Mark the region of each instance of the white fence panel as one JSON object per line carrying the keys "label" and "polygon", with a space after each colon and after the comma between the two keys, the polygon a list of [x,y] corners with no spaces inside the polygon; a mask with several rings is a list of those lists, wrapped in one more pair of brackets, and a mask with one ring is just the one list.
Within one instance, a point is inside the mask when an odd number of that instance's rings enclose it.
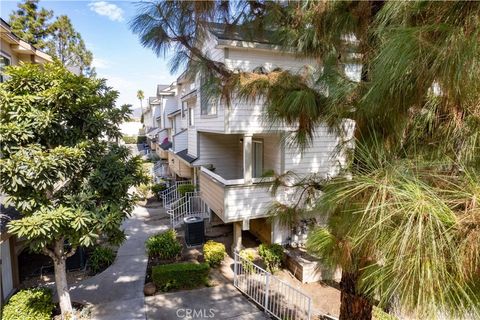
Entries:
{"label": "white fence panel", "polygon": [[238,253],[235,253],[234,276],[234,286],[262,307],[267,312],[279,320],[287,319],[292,320],[311,320],[311,298],[292,286],[274,276],[270,273],[254,264],[240,257]]}

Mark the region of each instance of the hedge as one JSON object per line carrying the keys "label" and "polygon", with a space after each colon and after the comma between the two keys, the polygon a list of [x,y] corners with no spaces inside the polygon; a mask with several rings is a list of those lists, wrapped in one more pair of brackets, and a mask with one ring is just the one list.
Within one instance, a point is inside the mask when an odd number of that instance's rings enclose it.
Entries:
{"label": "hedge", "polygon": [[170,229],[162,233],[152,236],[146,240],[146,247],[148,255],[153,257],[157,257],[161,259],[171,259],[177,257],[181,253],[182,247],[181,243],[177,239],[177,235],[175,230]]}
{"label": "hedge", "polygon": [[220,264],[223,260],[226,254],[226,250],[224,244],[210,240],[204,244],[203,248],[203,252],[205,260],[210,266],[215,266]]}
{"label": "hedge", "polygon": [[163,291],[168,291],[174,289],[189,289],[194,288],[208,284],[208,277],[210,266],[206,263],[197,264],[185,262],[187,263],[177,263],[154,266],[152,269],[152,277],[153,281],[158,288]]}
{"label": "hedge", "polygon": [[12,296],[3,309],[2,319],[7,320],[50,320],[54,309],[54,304],[52,300],[52,291],[47,288],[34,288],[32,289],[28,289],[22,290]]}

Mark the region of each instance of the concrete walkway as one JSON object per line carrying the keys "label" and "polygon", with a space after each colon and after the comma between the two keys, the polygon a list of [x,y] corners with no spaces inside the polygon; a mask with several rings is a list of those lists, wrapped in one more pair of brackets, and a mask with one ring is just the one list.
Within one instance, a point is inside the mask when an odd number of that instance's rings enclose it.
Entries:
{"label": "concrete walkway", "polygon": [[145,298],[147,319],[164,320],[187,319],[244,320],[255,319],[270,319],[252,303],[247,300],[232,284],[221,285],[210,288],[205,288],[194,290],[161,294]]}
{"label": "concrete walkway", "polygon": [[103,272],[70,288],[72,301],[92,304],[92,319],[99,320],[132,320],[215,319],[221,320],[226,319],[236,320],[267,319],[259,309],[230,284],[194,290],[161,294],[145,298],[143,292],[146,270],[148,259],[145,250],[145,241],[149,236],[168,229],[169,222],[163,208],[146,208],[136,206],[131,218],[125,221],[123,226],[127,234],[127,239],[119,249],[114,263]]}
{"label": "concrete walkway", "polygon": [[127,234],[127,239],[119,249],[114,263],[103,272],[72,287],[70,292],[73,301],[93,303],[92,318],[104,320],[126,320],[145,319],[144,297],[143,290],[148,259],[145,250],[145,241],[149,236],[168,229],[168,220],[161,218],[166,216],[162,208],[145,208],[136,206],[131,218],[125,221],[123,226]]}

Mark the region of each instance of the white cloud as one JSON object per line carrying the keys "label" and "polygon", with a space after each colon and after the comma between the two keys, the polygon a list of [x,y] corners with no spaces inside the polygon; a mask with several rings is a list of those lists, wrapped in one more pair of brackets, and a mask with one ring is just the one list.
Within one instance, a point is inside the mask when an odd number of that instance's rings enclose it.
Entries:
{"label": "white cloud", "polygon": [[107,60],[100,58],[94,57],[92,62],[92,66],[96,68],[97,69],[109,69],[111,65],[111,63]]}
{"label": "white cloud", "polygon": [[120,22],[124,20],[123,16],[124,12],[121,8],[114,4],[106,2],[107,1],[96,1],[88,4],[89,8],[93,11],[102,16],[107,16],[110,20],[114,21],[118,21]]}

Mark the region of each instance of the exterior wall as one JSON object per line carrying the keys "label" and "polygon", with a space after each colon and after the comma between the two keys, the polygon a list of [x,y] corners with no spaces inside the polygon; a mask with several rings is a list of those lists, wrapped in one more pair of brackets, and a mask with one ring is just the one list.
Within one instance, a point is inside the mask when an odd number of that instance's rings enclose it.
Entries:
{"label": "exterior wall", "polygon": [[[318,128],[311,146],[302,153],[295,149],[287,146],[285,146],[285,156],[284,154],[285,171],[293,171],[300,175],[304,175],[316,173],[325,176],[332,176],[337,174],[339,169],[339,164],[343,164],[345,161],[345,157],[338,154],[336,149],[341,142],[341,138],[337,134],[330,132],[326,126],[322,126]],[[351,136],[353,132],[353,121],[348,121],[350,126],[347,129],[347,136]]]}
{"label": "exterior wall", "polygon": [[170,171],[183,178],[190,179],[192,178],[192,173],[193,169],[186,164],[177,156],[171,152],[169,152],[168,155],[168,159],[169,167]]}
{"label": "exterior wall", "polygon": [[188,134],[187,130],[185,130],[173,136],[173,150],[175,153],[183,150],[187,149],[188,143]]}
{"label": "exterior wall", "polygon": [[193,127],[189,127],[188,130],[188,154],[194,157],[197,157],[198,155],[198,151],[197,149],[198,145],[197,140],[198,140],[197,133],[196,129]]}
{"label": "exterior wall", "polygon": [[199,133],[200,152],[199,157],[195,162],[195,165],[211,165],[215,168],[214,172],[226,179],[234,179],[243,178],[242,146],[240,142],[241,136],[237,135],[224,135],[200,132]]}
{"label": "exterior wall", "polygon": [[202,195],[202,198],[211,210],[212,210],[225,222],[224,211],[224,205],[225,207],[224,198],[224,187],[220,184],[212,179],[204,173],[200,172],[199,177],[200,187],[200,191]]}
{"label": "exterior wall", "polygon": [[311,59],[303,59],[295,57],[293,54],[285,53],[278,51],[264,50],[241,48],[228,48],[228,56],[224,58],[226,66],[231,69],[239,69],[243,71],[251,71],[258,67],[264,67],[267,71],[271,71],[276,68],[280,68],[285,70],[289,70],[293,72],[299,72],[306,65],[316,65],[315,61]]}
{"label": "exterior wall", "polygon": [[156,150],[156,154],[162,159],[168,159],[168,153],[169,155],[168,151],[166,151],[160,148],[157,148]]}
{"label": "exterior wall", "polygon": [[227,186],[225,189],[225,222],[241,221],[245,219],[251,219],[265,217],[267,216],[267,211],[273,200],[272,196],[269,190],[269,184],[255,184],[251,185],[243,185]]}
{"label": "exterior wall", "polygon": [[252,140],[259,140],[263,141],[264,165],[263,163],[264,171],[265,172],[269,170],[273,170],[277,174],[283,173],[282,170],[282,148],[283,148],[280,134],[261,134],[259,135],[254,135]]}
{"label": "exterior wall", "polygon": [[11,50],[10,45],[9,43],[2,39],[0,39],[1,40],[0,45],[1,43],[1,53],[7,57],[10,58],[11,65],[15,65],[19,64],[20,59],[22,58],[22,61],[25,57],[20,56],[16,53]]}

